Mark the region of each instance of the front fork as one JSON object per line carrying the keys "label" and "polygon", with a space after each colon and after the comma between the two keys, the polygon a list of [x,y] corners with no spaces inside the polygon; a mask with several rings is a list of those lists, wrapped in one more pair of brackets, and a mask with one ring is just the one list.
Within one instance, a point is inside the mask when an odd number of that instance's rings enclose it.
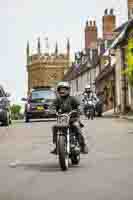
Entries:
{"label": "front fork", "polygon": [[70,152],[70,131],[68,127],[67,132],[67,138],[66,136],[67,140],[67,153],[69,156]]}

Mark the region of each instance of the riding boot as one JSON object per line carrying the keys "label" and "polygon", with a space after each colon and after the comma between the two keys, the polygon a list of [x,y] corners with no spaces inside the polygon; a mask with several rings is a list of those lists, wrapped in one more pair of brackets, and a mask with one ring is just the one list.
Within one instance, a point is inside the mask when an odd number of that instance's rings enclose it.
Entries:
{"label": "riding boot", "polygon": [[80,144],[81,150],[82,153],[87,154],[88,152],[88,148],[85,142],[85,139],[83,135],[80,127],[76,126],[75,126],[78,139]]}

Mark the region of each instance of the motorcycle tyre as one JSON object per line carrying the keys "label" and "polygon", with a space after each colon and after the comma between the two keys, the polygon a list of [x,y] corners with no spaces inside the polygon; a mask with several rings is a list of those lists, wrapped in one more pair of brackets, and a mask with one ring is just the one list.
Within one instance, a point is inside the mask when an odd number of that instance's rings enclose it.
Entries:
{"label": "motorcycle tyre", "polygon": [[59,159],[59,163],[62,170],[64,171],[68,170],[69,164],[69,155],[67,155],[66,148],[65,149],[66,143],[66,139],[64,135],[60,135],[58,143],[58,147]]}
{"label": "motorcycle tyre", "polygon": [[90,115],[92,121],[94,118],[94,110],[91,110]]}
{"label": "motorcycle tyre", "polygon": [[80,161],[80,154],[78,155],[72,155],[71,157],[71,161],[72,165],[78,165]]}

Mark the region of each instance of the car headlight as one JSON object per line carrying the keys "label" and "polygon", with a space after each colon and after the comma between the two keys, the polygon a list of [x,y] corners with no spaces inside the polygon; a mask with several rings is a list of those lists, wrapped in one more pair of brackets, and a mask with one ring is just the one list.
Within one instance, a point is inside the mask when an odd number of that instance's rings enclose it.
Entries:
{"label": "car headlight", "polygon": [[0,103],[0,108],[3,108],[1,109],[6,108],[6,104],[4,100],[1,100]]}

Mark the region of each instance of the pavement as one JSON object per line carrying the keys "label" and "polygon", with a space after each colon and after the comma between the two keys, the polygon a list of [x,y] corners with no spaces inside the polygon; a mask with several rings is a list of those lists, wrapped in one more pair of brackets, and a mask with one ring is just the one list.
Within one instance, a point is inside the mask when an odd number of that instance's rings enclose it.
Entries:
{"label": "pavement", "polygon": [[52,147],[51,126],[55,123],[51,121],[37,121],[27,124],[23,122],[14,123],[10,128],[0,127],[0,200],[69,200],[124,200],[133,200],[133,188],[132,190],[133,182],[133,127],[132,122],[126,120],[113,118],[98,118],[93,120],[82,119],[85,125],[84,132],[90,150],[88,155],[82,155],[80,164],[77,166],[71,166],[67,172],[63,172],[60,170],[57,157],[49,153]]}
{"label": "pavement", "polygon": [[133,121],[133,113],[132,115],[130,114],[125,114],[125,115],[117,113],[114,113],[114,110],[110,110],[108,111],[103,113],[103,116],[106,118],[118,118],[122,119],[129,120]]}

